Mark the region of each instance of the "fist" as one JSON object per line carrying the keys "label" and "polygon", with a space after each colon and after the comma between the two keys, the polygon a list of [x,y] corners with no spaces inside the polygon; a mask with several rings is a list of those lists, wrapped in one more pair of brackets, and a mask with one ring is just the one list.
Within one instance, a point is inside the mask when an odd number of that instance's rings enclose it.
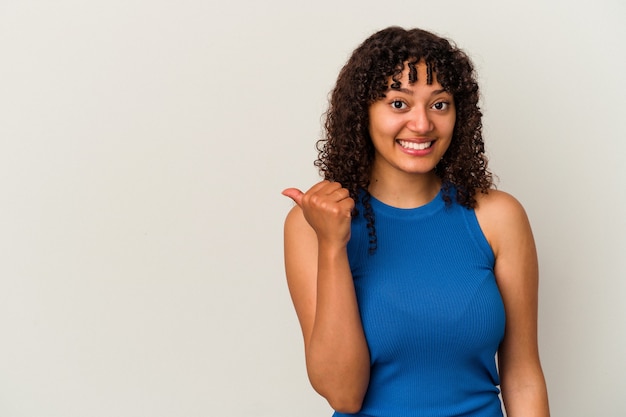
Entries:
{"label": "fist", "polygon": [[342,244],[346,244],[350,236],[350,230],[351,214],[355,204],[347,189],[343,188],[340,183],[325,180],[316,184],[304,193],[296,188],[289,188],[283,191],[282,194],[292,199],[302,210],[305,218],[309,224],[315,231],[319,239],[324,240],[341,241]]}

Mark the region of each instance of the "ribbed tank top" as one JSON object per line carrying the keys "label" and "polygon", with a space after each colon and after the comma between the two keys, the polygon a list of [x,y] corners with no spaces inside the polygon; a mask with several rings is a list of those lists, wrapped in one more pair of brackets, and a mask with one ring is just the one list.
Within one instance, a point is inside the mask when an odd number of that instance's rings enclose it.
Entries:
{"label": "ribbed tank top", "polygon": [[[455,203],[446,206],[441,192],[430,203],[414,209],[401,209],[389,206],[371,197],[371,202],[375,215],[377,250],[373,255],[368,253],[368,232],[365,219],[360,215],[353,219],[348,251],[362,321],[371,357],[371,372],[369,385],[361,411],[353,416],[370,417],[446,417],[459,416],[502,417],[495,355],[504,333],[505,318],[503,303],[493,273],[494,255],[478,224],[474,211]],[[335,417],[346,415],[336,412]]]}

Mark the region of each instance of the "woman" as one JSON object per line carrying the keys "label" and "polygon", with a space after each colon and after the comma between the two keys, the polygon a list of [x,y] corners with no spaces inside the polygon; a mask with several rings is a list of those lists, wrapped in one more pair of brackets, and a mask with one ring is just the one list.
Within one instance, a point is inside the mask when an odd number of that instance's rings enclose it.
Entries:
{"label": "woman", "polygon": [[448,41],[426,31],[391,27],[374,34],[356,49],[340,73],[326,115],[326,138],[318,142],[319,157],[316,163],[325,179],[304,193],[293,187],[282,192],[296,202],[285,221],[285,264],[289,288],[304,336],[307,372],[313,387],[336,409],[335,415],[380,416],[501,416],[500,389],[508,417],[549,415],[546,389],[537,347],[537,259],[531,229],[522,206],[512,196],[494,189],[484,152],[478,89],[470,58]]}

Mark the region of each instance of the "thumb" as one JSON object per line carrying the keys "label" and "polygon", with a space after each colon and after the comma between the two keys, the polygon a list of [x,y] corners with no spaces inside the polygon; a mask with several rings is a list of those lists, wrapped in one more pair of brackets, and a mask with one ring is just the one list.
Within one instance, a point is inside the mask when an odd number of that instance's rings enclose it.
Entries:
{"label": "thumb", "polygon": [[304,194],[303,192],[296,188],[288,188],[282,191],[283,195],[288,197],[292,199],[297,205],[301,205],[302,198]]}

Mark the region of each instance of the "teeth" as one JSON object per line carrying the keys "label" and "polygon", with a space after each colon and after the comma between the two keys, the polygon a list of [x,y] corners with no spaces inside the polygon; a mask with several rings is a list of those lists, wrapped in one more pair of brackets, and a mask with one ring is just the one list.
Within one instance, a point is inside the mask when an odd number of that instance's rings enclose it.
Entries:
{"label": "teeth", "polygon": [[419,143],[407,141],[399,140],[399,144],[403,147],[408,149],[421,150],[429,148],[433,142],[429,142]]}

